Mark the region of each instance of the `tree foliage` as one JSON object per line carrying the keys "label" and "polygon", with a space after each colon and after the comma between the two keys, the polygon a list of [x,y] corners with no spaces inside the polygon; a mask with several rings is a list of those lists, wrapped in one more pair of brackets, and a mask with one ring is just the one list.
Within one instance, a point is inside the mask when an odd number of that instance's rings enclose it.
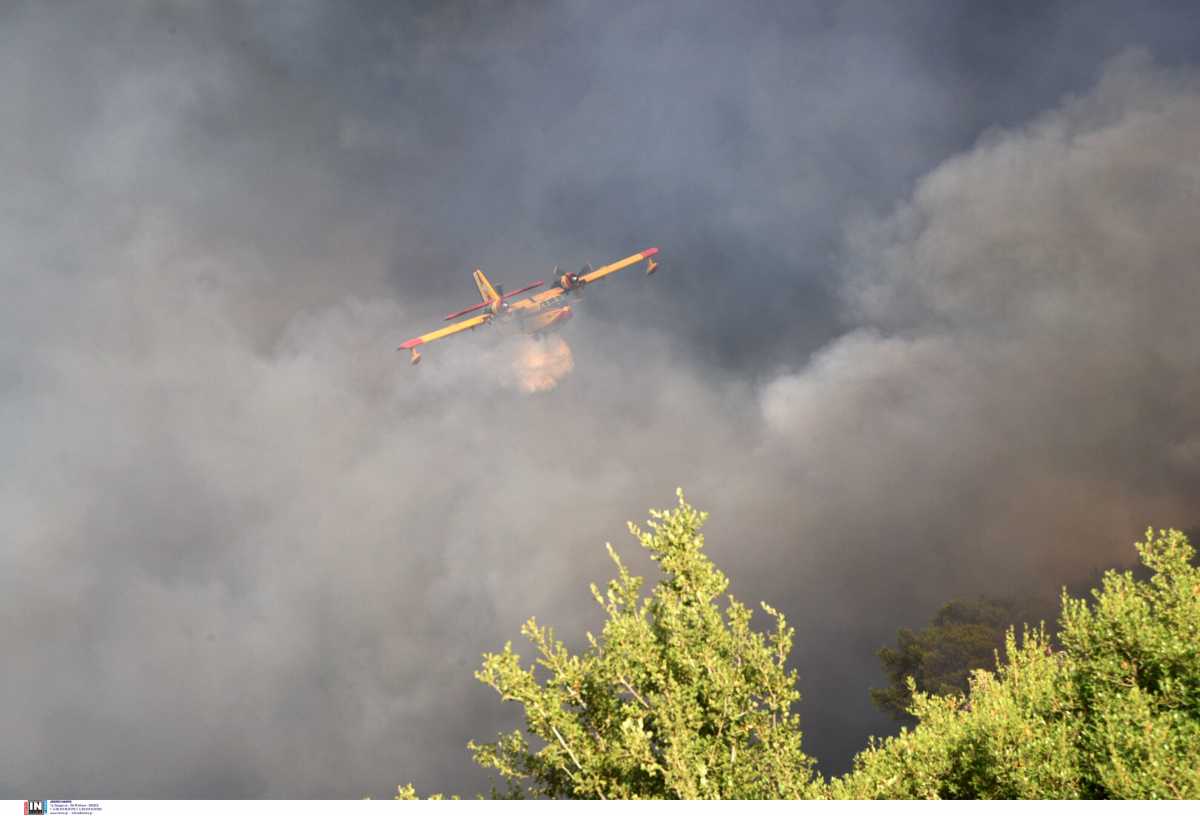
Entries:
{"label": "tree foliage", "polygon": [[916,722],[909,712],[913,700],[907,678],[912,678],[916,691],[939,695],[964,694],[968,691],[968,681],[973,671],[994,667],[997,653],[1005,648],[1005,630],[1022,620],[1029,604],[1010,599],[979,598],[975,600],[957,600],[946,604],[938,612],[929,626],[916,632],[906,628],[898,631],[896,648],[883,647],[877,653],[883,670],[889,681],[885,687],[871,689],[870,696],[875,705],[898,720],[910,725]]}
{"label": "tree foliage", "polygon": [[[548,628],[531,619],[522,629],[538,654],[532,665],[524,665],[509,643],[500,653],[486,655],[477,678],[524,708],[525,728],[470,747],[477,762],[500,773],[510,796],[585,798],[1200,798],[1200,575],[1186,536],[1176,531],[1149,532],[1137,548],[1149,578],[1109,570],[1090,601],[1063,594],[1058,650],[1043,627],[1005,634],[1005,659],[971,673],[966,695],[930,693],[907,681],[917,725],[883,741],[872,740],[847,775],[827,782],[814,778],[812,760],[802,751],[794,673],[785,669],[794,634],[780,613],[763,604],[775,627],[764,635],[751,627],[752,612],[732,597],[720,608],[729,581],[702,553],[704,515],[687,504],[680,493],[676,509],[652,512],[648,532],[629,527],[663,572],[649,597],[609,546],[618,573],[604,591],[591,590],[607,617],[599,638],[588,634],[588,648],[575,655]],[[949,625],[975,613],[948,607],[934,625]],[[404,785],[398,798],[416,797],[412,785]]]}
{"label": "tree foliage", "polygon": [[1091,603],[1063,594],[1060,638],[1064,648],[1056,652],[1044,630],[1026,630],[1020,645],[1010,630],[1006,644],[1007,659],[995,672],[975,671],[967,699],[914,692],[913,712],[920,721],[915,729],[873,745],[856,758],[854,771],[830,784],[829,795],[847,798],[1200,798],[1200,571],[1190,563],[1194,552],[1183,533],[1162,530],[1137,545],[1143,563],[1154,573],[1148,581],[1137,580],[1131,572],[1107,572]]}
{"label": "tree foliage", "polygon": [[610,545],[609,552],[618,572],[603,593],[593,584],[592,594],[607,616],[599,638],[588,634],[589,648],[573,655],[550,629],[530,619],[521,630],[538,652],[534,665],[525,666],[509,644],[499,653],[487,655],[476,677],[525,709],[525,730],[500,735],[495,743],[469,745],[479,764],[494,769],[529,796],[585,798],[789,798],[804,795],[813,781],[812,760],[802,752],[794,672],[785,668],[794,633],[780,613],[763,604],[775,627],[766,635],[753,630],[751,611],[730,595],[723,611],[718,603],[729,582],[702,552],[704,537],[699,531],[707,516],[686,504],[680,491],[678,506],[669,512],[652,511],[648,532],[630,524],[630,531],[658,564],[664,576],[648,597],[642,596],[643,578],[632,576]]}

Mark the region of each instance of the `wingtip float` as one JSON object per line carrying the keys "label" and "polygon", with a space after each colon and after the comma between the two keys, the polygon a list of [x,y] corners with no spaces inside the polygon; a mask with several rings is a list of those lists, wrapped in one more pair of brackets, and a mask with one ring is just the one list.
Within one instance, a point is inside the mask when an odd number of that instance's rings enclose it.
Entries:
{"label": "wingtip float", "polygon": [[536,336],[559,326],[573,316],[572,308],[566,301],[567,295],[578,296],[581,289],[627,267],[643,261],[647,262],[645,275],[652,275],[660,266],[653,258],[660,250],[656,247],[652,247],[594,270],[586,264],[579,274],[564,272],[556,267],[554,277],[546,290],[517,300],[510,300],[516,295],[525,293],[544,284],[544,280],[537,280],[511,293],[505,294],[503,287],[494,286],[480,269],[476,269],[473,276],[482,299],[480,303],[452,313],[444,317],[447,321],[482,310],[481,314],[405,341],[397,350],[409,350],[411,354],[410,364],[417,365],[423,357],[417,347],[464,331],[491,324],[494,320],[516,323],[520,331]]}
{"label": "wingtip float", "polygon": [[416,347],[424,342],[419,338],[413,338],[400,345],[397,350],[410,350],[411,354],[410,362],[413,366],[420,362],[422,356]]}
{"label": "wingtip float", "polygon": [[645,273],[646,276],[651,276],[658,268],[660,264],[651,258],[659,252],[658,247],[652,247],[642,252],[641,255],[648,261]]}

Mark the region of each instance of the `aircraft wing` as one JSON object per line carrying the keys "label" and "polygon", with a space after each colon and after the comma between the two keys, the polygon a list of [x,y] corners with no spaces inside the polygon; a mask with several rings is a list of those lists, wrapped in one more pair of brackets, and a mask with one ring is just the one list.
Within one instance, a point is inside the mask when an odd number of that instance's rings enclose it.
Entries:
{"label": "aircraft wing", "polygon": [[406,341],[398,347],[402,350],[413,349],[417,346],[438,340],[469,329],[473,329],[486,323],[494,316],[490,312],[445,327]]}
{"label": "aircraft wing", "polygon": [[[659,251],[658,248],[650,248],[639,253],[634,254],[614,263],[600,268],[578,278],[580,285],[585,285],[604,278],[608,275],[644,260],[648,260]],[[560,286],[555,286],[509,305],[515,310],[520,310],[535,307],[542,303],[565,295],[566,291]],[[652,260],[648,274],[653,271],[656,266]]]}
{"label": "aircraft wing", "polygon": [[580,281],[589,284],[597,281],[611,274],[641,261],[647,260],[658,253],[658,248],[651,248],[627,257],[616,262],[597,269],[587,274],[580,276]]}

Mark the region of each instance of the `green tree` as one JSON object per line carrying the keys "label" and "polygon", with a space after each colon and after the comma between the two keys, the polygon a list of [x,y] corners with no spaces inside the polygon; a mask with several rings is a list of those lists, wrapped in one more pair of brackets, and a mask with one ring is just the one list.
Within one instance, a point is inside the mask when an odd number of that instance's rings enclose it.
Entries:
{"label": "green tree", "polygon": [[[500,773],[513,793],[532,796],[582,798],[792,798],[805,795],[813,786],[812,760],[802,752],[794,672],[785,668],[794,633],[779,612],[763,604],[775,627],[765,635],[751,629],[752,612],[730,595],[723,611],[718,603],[729,582],[702,552],[705,537],[698,531],[708,515],[687,505],[680,490],[678,506],[669,512],[651,511],[648,533],[630,523],[630,530],[661,568],[663,576],[648,598],[642,596],[643,578],[632,576],[610,545],[608,549],[618,573],[603,593],[593,584],[591,593],[607,615],[600,637],[588,635],[589,648],[574,655],[547,628],[530,619],[521,630],[538,652],[535,664],[525,667],[509,642],[500,653],[485,655],[478,679],[524,708],[526,729],[500,735],[495,743],[469,745],[477,762]],[[404,786],[401,796],[413,796],[412,787]]]}
{"label": "green tree", "polygon": [[1044,629],[1026,630],[1020,646],[1011,630],[1006,638],[1006,660],[994,673],[980,670],[973,674],[968,698],[913,692],[913,712],[920,724],[896,737],[874,743],[856,759],[852,772],[828,785],[828,795],[841,798],[1200,798],[1200,571],[1190,563],[1194,552],[1183,534],[1175,530],[1151,534],[1137,546],[1143,564],[1153,573],[1147,582],[1128,572],[1107,572],[1091,603],[1063,593],[1060,638],[1064,649],[1055,651]]}
{"label": "green tree", "polygon": [[994,666],[997,652],[1004,650],[1006,630],[1022,620],[1031,603],[1007,599],[980,598],[975,600],[957,600],[946,604],[937,613],[929,626],[916,632],[906,628],[898,630],[896,648],[883,647],[877,653],[883,670],[889,681],[885,687],[870,689],[871,699],[878,708],[889,713],[896,719],[911,725],[916,721],[909,712],[912,705],[912,695],[907,680],[912,677],[915,690],[937,695],[966,694],[972,671]]}
{"label": "green tree", "polygon": [[[618,577],[592,593],[607,615],[601,635],[582,654],[573,654],[546,628],[531,620],[522,628],[538,655],[527,668],[511,648],[485,656],[478,678],[524,708],[526,729],[500,735],[495,743],[470,745],[477,762],[500,773],[509,795],[582,798],[716,797],[955,798],[1200,798],[1200,573],[1186,535],[1173,530],[1148,535],[1136,546],[1143,566],[1137,573],[1108,571],[1088,602],[1063,591],[1058,650],[1043,627],[1005,634],[1005,659],[971,674],[966,695],[922,692],[910,675],[906,682],[917,726],[867,746],[847,775],[824,783],[814,779],[812,760],[802,752],[794,674],[785,669],[793,634],[780,613],[763,605],[776,624],[766,635],[751,629],[751,611],[731,597],[720,607],[728,581],[702,553],[704,515],[690,507],[680,494],[677,509],[653,513],[649,532],[629,527],[664,573],[649,597],[609,547]],[[950,608],[934,625],[949,625],[975,613]],[[416,797],[412,785],[404,785],[398,798]]]}

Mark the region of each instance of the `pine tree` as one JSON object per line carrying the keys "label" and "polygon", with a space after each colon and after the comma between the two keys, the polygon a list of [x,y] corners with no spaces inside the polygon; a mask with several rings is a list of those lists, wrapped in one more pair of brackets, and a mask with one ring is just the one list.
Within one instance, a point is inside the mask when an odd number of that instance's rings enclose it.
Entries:
{"label": "pine tree", "polygon": [[1195,553],[1182,533],[1172,530],[1148,535],[1137,547],[1143,563],[1153,574],[1149,581],[1137,579],[1132,572],[1109,571],[1090,602],[1063,594],[1060,637],[1063,648],[1057,651],[1043,629],[1026,631],[1020,646],[1012,629],[1007,635],[1006,659],[995,672],[975,671],[968,697],[942,697],[914,691],[912,712],[920,724],[869,748],[856,758],[854,771],[829,785],[829,795],[844,798],[1200,798],[1200,571],[1191,562]]}

